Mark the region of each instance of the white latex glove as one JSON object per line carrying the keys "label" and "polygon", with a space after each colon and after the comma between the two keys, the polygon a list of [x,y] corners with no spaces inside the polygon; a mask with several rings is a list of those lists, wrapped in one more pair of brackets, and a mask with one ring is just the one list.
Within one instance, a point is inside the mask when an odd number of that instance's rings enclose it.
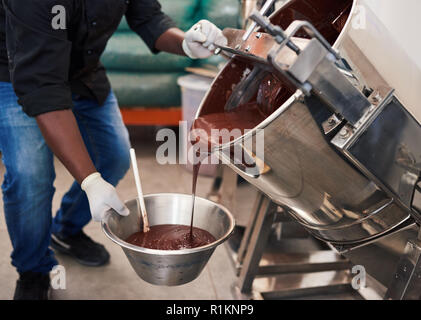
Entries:
{"label": "white latex glove", "polygon": [[228,41],[220,29],[210,22],[206,20],[201,20],[196,24],[185,34],[185,38],[182,45],[183,49],[187,56],[193,59],[202,59],[207,58],[213,55],[216,48],[215,44],[222,46],[226,46]]}
{"label": "white latex glove", "polygon": [[129,210],[120,199],[117,193],[115,188],[101,177],[100,173],[97,172],[92,174],[85,178],[81,185],[82,190],[84,190],[87,196],[89,203],[91,213],[93,220],[99,222],[105,217],[105,213],[110,209],[114,209],[118,213],[123,216],[129,215]]}

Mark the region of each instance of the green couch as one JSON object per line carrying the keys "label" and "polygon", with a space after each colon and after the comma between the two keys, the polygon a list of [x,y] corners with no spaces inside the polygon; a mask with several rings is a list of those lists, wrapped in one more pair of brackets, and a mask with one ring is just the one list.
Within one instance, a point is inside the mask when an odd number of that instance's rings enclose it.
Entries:
{"label": "green couch", "polygon": [[[164,108],[180,106],[180,90],[177,84],[177,78],[184,73],[186,67],[209,63],[217,63],[218,59],[213,58],[205,61],[194,61],[188,58],[164,53],[153,55],[137,35],[129,29],[124,17],[118,30],[110,40],[101,60],[107,70],[111,83],[121,106],[125,108],[136,107],[143,107]],[[181,29],[188,30],[193,24],[201,19],[208,19],[221,28],[230,27],[238,27],[239,12],[240,8],[239,0],[160,0],[164,12],[171,16]]]}

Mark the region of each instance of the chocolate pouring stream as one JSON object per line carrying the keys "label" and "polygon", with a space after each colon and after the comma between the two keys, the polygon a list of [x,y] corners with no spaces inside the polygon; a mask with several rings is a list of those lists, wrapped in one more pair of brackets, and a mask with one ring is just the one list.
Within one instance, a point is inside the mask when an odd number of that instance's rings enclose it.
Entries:
{"label": "chocolate pouring stream", "polygon": [[[193,166],[192,191],[192,201],[191,222],[190,226],[176,225],[161,225],[151,226],[148,233],[138,232],[130,236],[126,241],[131,244],[146,248],[162,250],[178,250],[203,246],[216,241],[215,237],[208,232],[202,229],[194,227],[194,221],[196,189],[199,171],[202,161],[211,154],[211,150],[216,146],[230,141],[224,141],[220,135],[212,135],[212,130],[226,130],[231,131],[235,129],[240,130],[242,136],[246,130],[253,129],[270,115],[274,111],[274,106],[277,106],[277,101],[283,99],[284,94],[290,94],[273,75],[268,75],[261,83],[252,101],[239,106],[232,111],[207,114],[202,116],[195,120],[192,126],[190,136],[192,146],[199,147],[196,156],[198,161]],[[229,136],[230,140],[236,139],[234,136]]]}

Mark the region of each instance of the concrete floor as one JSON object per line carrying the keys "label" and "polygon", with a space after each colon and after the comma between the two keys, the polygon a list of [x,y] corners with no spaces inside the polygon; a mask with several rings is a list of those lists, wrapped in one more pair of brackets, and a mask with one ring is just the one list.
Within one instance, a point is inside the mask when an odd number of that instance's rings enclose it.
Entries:
{"label": "concrete floor", "polygon": [[[92,222],[85,228],[86,233],[97,241],[103,243],[111,255],[111,261],[108,265],[98,268],[83,267],[67,256],[57,255],[60,264],[64,266],[66,271],[66,290],[53,290],[52,299],[232,299],[231,286],[236,278],[225,247],[221,245],[213,255],[209,263],[198,279],[186,285],[177,287],[162,287],[150,285],[137,277],[121,249],[105,237],[98,223]],[[136,149],[145,193],[173,192],[190,193],[191,187],[191,174],[179,165],[160,166],[155,161],[156,144],[146,143],[148,135],[143,132],[131,131],[132,140]],[[12,298],[17,277],[17,273],[10,263],[11,246],[4,219],[3,208],[1,203],[0,226],[0,288],[0,300]],[[74,180],[59,161],[55,161],[57,177],[55,184],[57,190],[53,202],[53,213],[58,209],[62,197]],[[123,199],[128,200],[136,197],[132,172],[130,171],[117,187],[119,193]],[[198,184],[198,196],[205,196],[210,188],[212,179],[200,176]],[[1,182],[5,169],[1,163],[0,172]]]}
{"label": "concrete floor", "polygon": [[[86,233],[95,240],[104,244],[111,254],[111,260],[108,265],[98,268],[83,267],[67,256],[59,254],[57,256],[60,264],[66,268],[66,290],[52,290],[52,299],[62,300],[71,299],[81,300],[100,299],[130,299],[163,300],[170,299],[185,300],[202,299],[206,300],[227,299],[234,299],[231,288],[237,279],[232,262],[225,244],[218,247],[200,276],[194,281],[186,285],[175,287],[161,287],[148,284],[136,275],[123,252],[119,247],[106,238],[98,223],[92,222],[85,228]],[[192,175],[182,165],[160,165],[156,162],[155,153],[157,145],[154,141],[156,129],[132,129],[130,131],[132,143],[136,150],[145,193],[173,192],[190,194],[191,190]],[[349,282],[349,271],[274,276],[258,278],[254,283],[253,289],[263,293],[275,290],[289,290],[293,288],[308,287]],[[12,299],[16,281],[18,275],[10,263],[11,246],[4,219],[3,212],[0,212],[0,300]],[[237,191],[233,212],[237,225],[246,226],[257,194],[255,189],[248,184],[241,184]],[[58,209],[62,197],[74,180],[60,162],[55,160],[57,178],[55,182],[56,192],[53,202],[53,213]],[[296,239],[294,243],[280,251],[274,259],[265,261],[265,254],[260,264],[281,263],[292,263],[298,252]],[[130,170],[117,189],[122,199],[127,200],[137,197],[132,172]],[[197,192],[198,196],[206,197],[210,190],[213,179],[201,176],[198,181]],[[333,255],[330,251],[319,252],[309,252],[309,257],[320,255]],[[5,169],[0,162],[0,185]],[[335,296],[334,299],[346,299],[347,297]],[[3,211],[3,206],[0,202],[0,211]],[[304,260],[308,258],[306,252]]]}

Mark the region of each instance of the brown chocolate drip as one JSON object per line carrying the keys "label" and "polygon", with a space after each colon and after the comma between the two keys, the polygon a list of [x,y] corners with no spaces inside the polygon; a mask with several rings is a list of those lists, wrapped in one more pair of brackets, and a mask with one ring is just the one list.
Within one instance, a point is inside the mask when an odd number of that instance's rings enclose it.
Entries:
{"label": "brown chocolate drip", "polygon": [[194,238],[193,237],[193,231],[194,213],[195,205],[196,191],[197,181],[199,170],[201,165],[201,161],[197,162],[199,163],[193,165],[193,173],[192,192],[192,203],[191,218],[190,233],[190,237]]}
{"label": "brown chocolate drip", "polygon": [[[190,136],[192,145],[199,143],[196,156],[197,163],[193,163],[192,196],[191,221],[190,226],[174,225],[164,225],[152,226],[148,233],[138,232],[129,237],[126,241],[135,245],[147,248],[163,250],[175,250],[198,247],[217,241],[211,234],[204,230],[194,227],[194,221],[196,189],[199,171],[202,161],[209,156],[213,147],[233,140],[244,134],[246,130],[254,128],[267,118],[270,114],[274,112],[291,93],[281,82],[272,75],[268,75],[260,85],[253,101],[240,106],[229,112],[217,112],[204,115],[195,120],[192,127],[192,131]],[[212,129],[220,131],[224,129],[230,132],[237,128],[238,136],[229,136],[229,141],[224,141],[220,135],[212,135]]]}
{"label": "brown chocolate drip", "polygon": [[[219,112],[209,113],[201,116],[193,122],[191,137],[195,142],[199,143],[209,152],[216,146],[233,141],[243,135],[246,130],[250,130],[256,127],[276,110],[293,92],[281,83],[282,82],[273,75],[267,75],[260,84],[255,98],[253,101],[239,106],[228,112]],[[227,130],[232,133],[236,130],[237,135],[231,135],[224,140],[220,135],[212,134],[212,131],[220,131]]]}
{"label": "brown chocolate drip", "polygon": [[[206,115],[195,120],[192,129],[192,137],[196,139],[203,147],[202,151],[204,150],[211,151],[212,147],[217,146],[223,143],[227,143],[239,137],[244,134],[246,129],[253,129],[267,117],[254,102],[252,102],[238,107],[234,111],[223,113],[214,113]],[[229,136],[224,142],[222,137],[218,135],[212,135],[212,130],[227,130],[234,133],[233,129],[239,129],[239,136]]]}
{"label": "brown chocolate drip", "polygon": [[[295,89],[285,78],[281,81],[272,75],[268,75],[261,83],[256,95],[251,102],[238,107],[230,112],[224,112],[223,108],[232,91],[232,84],[238,83],[242,79],[245,68],[253,68],[249,61],[234,57],[229,64],[230,68],[225,68],[209,93],[201,115],[194,123],[192,129],[203,129],[193,132],[194,143],[199,143],[206,148],[200,151],[206,153],[206,149],[210,152],[213,147],[230,141],[222,141],[211,134],[211,129],[226,130],[240,129],[240,133],[244,135],[245,129],[253,129],[284,103],[292,94]],[[271,22],[286,29],[293,20],[306,20],[312,23],[332,45],[338,37],[349,17],[353,0],[320,0],[310,1],[292,0],[271,17]],[[148,233],[138,232],[129,237],[126,241],[142,247],[165,250],[176,250],[201,246],[215,241],[215,238],[206,231],[193,227],[196,186],[201,159],[198,164],[194,164],[192,188],[193,206],[192,204],[191,226],[168,225],[152,226]],[[307,33],[299,32],[297,36],[307,38]],[[237,137],[230,137],[231,141]]]}
{"label": "brown chocolate drip", "polygon": [[161,250],[180,250],[200,247],[212,243],[216,241],[215,237],[207,231],[196,227],[190,230],[190,226],[178,225],[156,225],[150,227],[150,231],[146,233],[142,232],[136,232],[126,239],[126,242],[140,247]]}

